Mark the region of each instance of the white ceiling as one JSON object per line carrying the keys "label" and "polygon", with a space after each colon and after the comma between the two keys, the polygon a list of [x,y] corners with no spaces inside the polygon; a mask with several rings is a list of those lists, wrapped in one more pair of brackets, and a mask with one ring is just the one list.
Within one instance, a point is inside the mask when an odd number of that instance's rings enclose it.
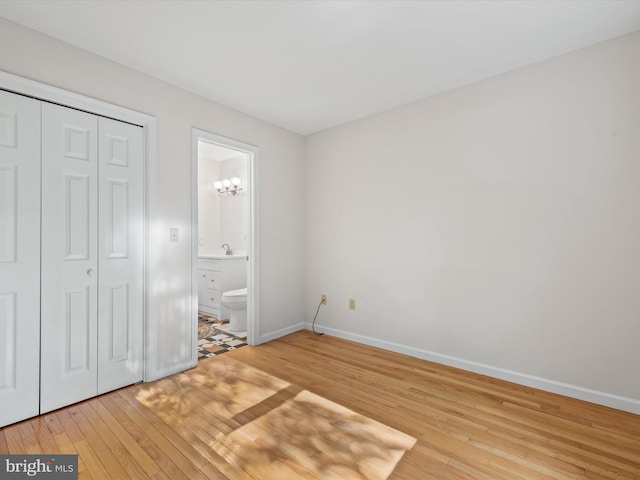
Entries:
{"label": "white ceiling", "polygon": [[200,140],[198,142],[198,158],[202,160],[223,161],[239,157],[244,155],[242,152],[206,141]]}
{"label": "white ceiling", "polygon": [[247,113],[304,135],[354,120],[640,29],[640,0],[471,1],[311,1],[154,1],[53,1],[0,1],[0,16]]}

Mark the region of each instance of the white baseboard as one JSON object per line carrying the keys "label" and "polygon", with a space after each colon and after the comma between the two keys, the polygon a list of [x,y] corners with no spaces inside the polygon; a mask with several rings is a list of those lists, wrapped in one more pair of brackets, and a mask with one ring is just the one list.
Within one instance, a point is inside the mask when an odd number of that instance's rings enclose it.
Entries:
{"label": "white baseboard", "polygon": [[162,369],[153,370],[152,372],[148,372],[143,381],[146,382],[150,382],[175,374],[188,370],[197,366],[197,359],[195,365],[193,361],[187,361]]}
{"label": "white baseboard", "polygon": [[268,333],[259,336],[258,340],[256,344],[257,345],[276,339],[307,328],[307,324],[303,323],[299,323],[294,325],[287,327]]}
{"label": "white baseboard", "polygon": [[[322,332],[332,336],[430,361],[503,380],[589,402],[640,415],[640,400],[594,390],[570,384],[504,369],[497,367],[467,360],[430,351],[335,329],[316,325],[316,331]],[[302,324],[307,330],[311,330],[311,323]]]}

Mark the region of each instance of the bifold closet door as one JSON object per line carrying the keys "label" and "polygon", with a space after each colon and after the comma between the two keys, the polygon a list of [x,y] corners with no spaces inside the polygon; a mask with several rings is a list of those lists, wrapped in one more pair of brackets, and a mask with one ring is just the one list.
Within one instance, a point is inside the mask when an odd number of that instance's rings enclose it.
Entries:
{"label": "bifold closet door", "polygon": [[41,414],[142,380],[143,353],[143,132],[141,127],[50,104],[43,104],[42,237],[42,310]]}
{"label": "bifold closet door", "polygon": [[40,101],[0,90],[0,427],[37,415],[39,411],[40,273]]}
{"label": "bifold closet door", "polygon": [[143,131],[141,127],[101,117],[99,123],[99,267],[98,360],[98,394],[103,393],[141,381],[143,377],[143,226],[144,221],[143,202]]}
{"label": "bifold closet door", "polygon": [[91,114],[52,104],[42,103],[42,207],[41,326],[41,374],[40,413],[44,413],[81,400],[97,395],[98,219],[98,144],[97,140],[98,118]]}

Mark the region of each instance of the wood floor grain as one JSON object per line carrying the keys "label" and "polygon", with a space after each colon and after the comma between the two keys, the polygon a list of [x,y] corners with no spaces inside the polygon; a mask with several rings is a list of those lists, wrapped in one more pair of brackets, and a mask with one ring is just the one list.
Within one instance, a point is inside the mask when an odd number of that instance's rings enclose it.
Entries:
{"label": "wood floor grain", "polygon": [[42,416],[0,429],[0,453],[78,453],[81,479],[242,479],[359,478],[501,480],[524,479],[640,479],[640,417],[603,407],[334,338],[303,331],[258,347],[246,347],[200,362],[195,369],[154,382],[122,389]]}

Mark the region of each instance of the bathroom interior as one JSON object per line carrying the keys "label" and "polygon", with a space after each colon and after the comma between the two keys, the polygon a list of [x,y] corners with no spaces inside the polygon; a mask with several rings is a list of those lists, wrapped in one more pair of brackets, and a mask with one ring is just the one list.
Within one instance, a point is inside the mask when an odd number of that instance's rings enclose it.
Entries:
{"label": "bathroom interior", "polygon": [[248,215],[247,188],[248,154],[200,139],[198,143],[198,303],[199,328],[202,324],[214,326],[217,331],[222,331],[245,341],[247,336],[247,273]]}

